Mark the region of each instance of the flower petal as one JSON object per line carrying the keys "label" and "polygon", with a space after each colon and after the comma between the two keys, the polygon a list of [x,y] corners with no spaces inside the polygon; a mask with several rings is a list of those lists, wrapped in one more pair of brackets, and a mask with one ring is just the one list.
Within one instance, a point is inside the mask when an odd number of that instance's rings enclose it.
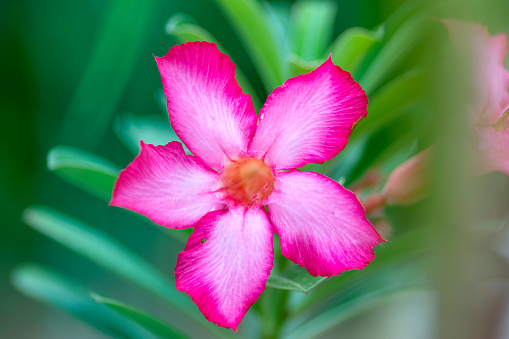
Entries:
{"label": "flower petal", "polygon": [[461,57],[468,56],[472,58],[471,62],[473,66],[472,73],[474,86],[473,91],[472,113],[475,124],[495,124],[498,120],[509,107],[509,72],[505,66],[508,49],[508,41],[507,34],[503,33],[495,35],[491,35],[486,27],[482,25],[470,22],[465,22],[453,19],[442,20],[446,25],[449,31],[453,44]]}
{"label": "flower petal", "polygon": [[326,276],[337,275],[346,270],[363,268],[374,259],[374,252],[373,248],[383,240],[366,218],[363,207],[352,192],[348,191],[336,182],[318,173],[295,170],[278,175],[275,190],[268,204],[269,217],[275,231],[280,237],[282,254],[297,264],[306,268],[312,276]]}
{"label": "flower petal", "polygon": [[137,212],[146,216],[156,223],[168,227],[179,229],[190,227],[210,211],[216,209],[221,209],[225,206],[218,201],[213,193],[218,182],[218,174],[204,165],[195,157],[186,155],[180,142],[171,142],[164,146],[156,146],[140,142],[141,148],[139,155],[122,171],[117,179],[110,204]]}
{"label": "flower petal", "polygon": [[358,122],[367,115],[367,98],[365,92],[349,73],[334,65],[330,57],[326,62],[313,71],[290,79],[271,93],[261,111],[257,129],[249,148],[250,153],[261,158],[277,169],[290,169],[303,166],[307,163],[322,163],[334,157],[344,148],[353,129]]}
{"label": "flower petal", "polygon": [[238,158],[241,154],[246,152],[248,144],[253,135],[256,122],[256,114],[250,96],[243,93],[235,78],[235,66],[228,57],[220,52],[215,44],[204,42],[192,42],[175,46],[162,58],[156,57],[166,96],[170,122],[176,133],[188,148],[205,163],[216,170],[221,170],[226,158]]}
{"label": "flower petal", "polygon": [[477,133],[477,147],[479,163],[481,168],[481,174],[493,171],[500,171],[509,176],[509,128],[502,131],[498,131],[491,126],[476,127]]}
{"label": "flower petal", "polygon": [[179,254],[175,271],[176,277],[176,289],[188,293],[208,320],[224,327],[236,329],[238,325],[249,308],[258,298],[263,291],[273,265],[273,232],[266,213],[262,207],[258,209],[238,209],[218,211],[209,213],[196,225],[184,251]]}

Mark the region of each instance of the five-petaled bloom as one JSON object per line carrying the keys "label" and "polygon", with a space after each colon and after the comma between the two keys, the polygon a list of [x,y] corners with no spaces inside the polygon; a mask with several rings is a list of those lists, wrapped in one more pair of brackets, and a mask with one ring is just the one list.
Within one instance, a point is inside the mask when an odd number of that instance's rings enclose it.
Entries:
{"label": "five-petaled bloom", "polygon": [[328,276],[340,274],[344,270],[361,269],[374,259],[374,247],[383,240],[366,218],[364,210],[354,194],[329,178],[314,172],[302,172],[295,169],[309,163],[322,163],[334,157],[345,147],[352,129],[367,113],[367,96],[349,74],[333,64],[330,58],[314,71],[290,79],[272,92],[260,112],[258,119],[249,95],[243,93],[235,79],[235,67],[228,57],[220,52],[213,43],[195,42],[175,46],[164,57],[156,59],[162,78],[172,128],[195,156],[186,155],[180,142],[171,142],[164,146],[155,146],[142,143],[139,155],[120,174],[115,186],[111,204],[143,214],[158,224],[175,229],[195,227],[184,250],[179,254],[175,271],[177,289],[188,294],[209,321],[235,330],[246,312],[263,291],[273,265],[273,232],[280,236],[282,255],[308,270],[312,276]]}

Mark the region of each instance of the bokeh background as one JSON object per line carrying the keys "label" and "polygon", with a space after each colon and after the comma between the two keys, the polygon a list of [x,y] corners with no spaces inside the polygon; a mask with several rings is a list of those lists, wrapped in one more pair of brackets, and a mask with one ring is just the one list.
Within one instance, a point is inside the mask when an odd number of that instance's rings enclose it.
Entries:
{"label": "bokeh background", "polygon": [[[1,119],[0,196],[1,221],[0,234],[0,338],[105,338],[109,337],[61,310],[29,298],[15,290],[11,282],[11,271],[23,262],[38,262],[70,277],[97,291],[129,302],[164,317],[165,306],[137,289],[122,283],[119,279],[77,254],[28,227],[23,220],[23,212],[29,205],[40,204],[50,206],[87,223],[116,239],[151,263],[172,279],[176,256],[184,245],[145,221],[117,208],[108,207],[106,202],[70,184],[47,169],[47,157],[49,150],[58,145],[75,146],[103,157],[122,168],[132,161],[133,155],[119,139],[113,128],[120,115],[127,112],[140,116],[157,114],[165,116],[160,101],[161,80],[153,56],[163,56],[178,40],[165,32],[167,20],[177,13],[183,13],[207,30],[222,44],[248,79],[263,103],[267,95],[267,91],[235,28],[215,2],[208,0],[75,0],[8,0],[0,2],[0,72],[1,76],[0,105]],[[366,338],[376,332],[379,338],[423,338],[432,337],[437,330],[436,295],[420,290],[404,294],[345,323],[341,326],[342,336],[349,338]],[[353,25],[374,30],[407,1],[401,0],[334,1],[336,9],[331,40]],[[509,32],[509,5],[505,0],[484,2],[448,2],[440,13],[486,23],[492,32]],[[483,178],[479,185],[490,190],[488,219],[502,220],[506,214],[508,179],[500,174],[493,174]],[[401,229],[421,223],[423,205],[387,211],[390,223],[402,225]],[[421,133],[422,149],[434,142],[435,135],[428,130]],[[272,6],[289,11],[293,1],[269,1]],[[438,30],[431,38],[446,39],[445,31]],[[509,332],[494,330],[494,336]],[[398,67],[404,68],[411,64],[411,60]],[[461,212],[462,205],[453,212]],[[451,89],[451,96],[458,94]],[[386,136],[391,140],[398,136]]]}

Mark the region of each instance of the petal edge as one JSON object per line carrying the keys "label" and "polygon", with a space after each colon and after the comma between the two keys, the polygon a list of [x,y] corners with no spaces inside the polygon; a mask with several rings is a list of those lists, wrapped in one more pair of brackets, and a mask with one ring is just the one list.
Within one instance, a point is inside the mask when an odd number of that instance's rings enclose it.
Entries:
{"label": "petal edge", "polygon": [[167,227],[179,229],[190,227],[212,209],[221,209],[224,205],[218,201],[213,192],[216,188],[218,174],[205,166],[196,157],[186,155],[180,142],[171,142],[164,146],[157,146],[146,144],[141,141],[139,154],[125,169],[121,171],[115,185],[110,205],[125,208],[144,215],[156,223]]}
{"label": "petal edge", "polygon": [[367,106],[368,100],[364,91],[348,72],[333,64],[330,55],[328,60],[312,72],[300,75],[290,79],[271,93],[261,111],[257,129],[252,141],[249,146],[249,152],[255,156],[262,158],[278,170],[290,169],[300,167],[308,163],[322,163],[333,158],[346,146],[349,137],[356,124],[367,115]]}
{"label": "petal edge", "polygon": [[170,122],[175,132],[188,148],[205,163],[216,170],[221,170],[226,158],[236,158],[247,151],[248,144],[254,132],[256,121],[256,114],[249,94],[243,93],[235,78],[235,66],[227,56],[219,51],[215,44],[204,42],[191,42],[173,46],[164,57],[155,57],[160,72],[167,101]]}
{"label": "petal edge", "polygon": [[384,240],[365,217],[364,209],[353,193],[344,188],[336,182],[318,173],[294,171],[279,174],[276,189],[277,191],[268,203],[269,217],[276,233],[281,237],[281,253],[290,260],[307,269],[312,276],[326,276],[337,275],[346,270],[361,269],[374,259],[374,247]]}
{"label": "petal edge", "polygon": [[179,254],[175,271],[177,289],[188,294],[198,306],[200,310],[208,320],[220,326],[236,330],[238,325],[251,305],[255,303],[259,296],[263,292],[273,264],[273,232],[264,208],[245,210],[238,209],[218,211],[209,213],[196,225],[184,251]]}

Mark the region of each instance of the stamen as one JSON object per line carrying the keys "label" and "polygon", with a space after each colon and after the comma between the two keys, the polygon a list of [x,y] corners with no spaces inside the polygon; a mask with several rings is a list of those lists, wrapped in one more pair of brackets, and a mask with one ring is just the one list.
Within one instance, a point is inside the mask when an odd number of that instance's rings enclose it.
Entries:
{"label": "stamen", "polygon": [[244,158],[233,162],[227,166],[221,175],[222,186],[222,190],[226,195],[228,200],[235,204],[250,207],[263,204],[274,189],[274,176],[271,169],[261,160],[254,158]]}

